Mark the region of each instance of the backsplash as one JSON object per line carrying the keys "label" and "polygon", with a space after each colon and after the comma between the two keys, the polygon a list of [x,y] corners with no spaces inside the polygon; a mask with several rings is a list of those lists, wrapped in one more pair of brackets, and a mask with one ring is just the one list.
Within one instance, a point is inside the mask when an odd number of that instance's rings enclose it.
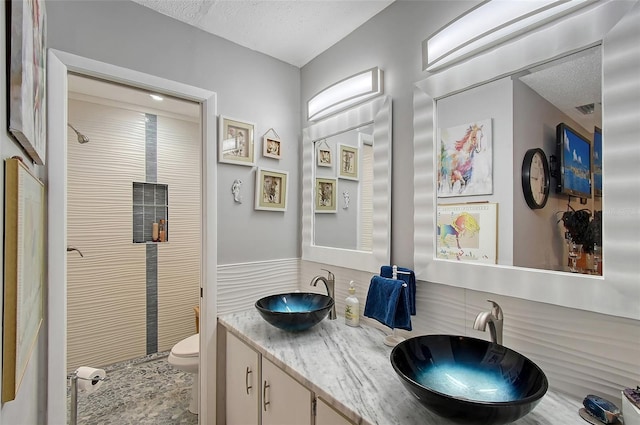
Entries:
{"label": "backsplash", "polygon": [[[417,315],[412,317],[413,332],[399,332],[404,336],[427,334],[459,334],[489,340],[489,332],[475,331],[472,326],[477,313],[490,309],[489,299],[496,301],[504,310],[504,345],[525,355],[539,365],[545,372],[553,389],[581,399],[592,392],[620,404],[620,391],[626,387],[635,387],[640,381],[640,325],[638,321],[508,297],[426,282],[418,281],[416,293]],[[348,294],[349,280],[355,280],[357,290],[356,295],[363,307],[372,273],[346,269],[301,260],[300,281],[304,291],[313,276],[326,273],[321,268],[330,269],[336,276],[335,296],[338,319],[343,321],[344,301]],[[373,320],[364,318],[363,322],[391,331]]]}
{"label": "backsplash", "polygon": [[[638,321],[508,297],[421,281],[417,282],[417,315],[412,317],[413,332],[398,331],[405,336],[428,334],[458,334],[489,340],[490,333],[473,330],[473,321],[478,313],[490,309],[489,299],[496,301],[504,310],[504,345],[530,358],[543,369],[554,391],[565,393],[580,400],[592,392],[620,404],[620,391],[626,387],[634,387],[640,383],[640,325]],[[344,321],[344,309],[350,281],[356,282],[356,295],[363,310],[372,273],[343,268],[295,259],[218,266],[218,315],[252,309],[256,300],[267,295],[295,290],[324,293],[324,287],[312,287],[308,284],[315,275],[327,275],[323,269],[331,270],[336,276],[335,298],[339,321]],[[371,319],[362,317],[361,322],[377,327],[391,334],[391,330]]]}

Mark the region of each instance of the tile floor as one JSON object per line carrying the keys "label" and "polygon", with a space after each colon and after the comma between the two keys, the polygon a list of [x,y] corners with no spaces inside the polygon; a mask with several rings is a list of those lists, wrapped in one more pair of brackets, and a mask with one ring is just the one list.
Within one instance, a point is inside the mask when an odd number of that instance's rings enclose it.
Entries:
{"label": "tile floor", "polygon": [[104,368],[108,378],[99,389],[90,393],[78,391],[77,425],[176,425],[180,424],[191,425],[198,425],[198,416],[189,412],[188,407],[191,394],[192,377],[170,366],[167,362],[168,352],[150,355],[143,358],[116,364]]}

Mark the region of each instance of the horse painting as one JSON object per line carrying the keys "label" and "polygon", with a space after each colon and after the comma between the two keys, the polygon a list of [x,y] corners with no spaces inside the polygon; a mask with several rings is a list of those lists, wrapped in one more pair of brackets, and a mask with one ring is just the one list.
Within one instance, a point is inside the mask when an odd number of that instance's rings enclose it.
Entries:
{"label": "horse painting", "polygon": [[[445,130],[440,143],[438,181],[438,196],[444,196],[469,195],[491,193],[491,158],[490,143],[486,140],[484,132],[486,124],[490,127],[490,120],[487,124],[474,123],[464,127],[459,127]],[[455,138],[455,133],[459,134],[464,131],[461,138]],[[453,141],[447,140],[449,134],[454,135]],[[470,191],[471,182],[476,182],[475,187]],[[488,153],[479,160],[479,155]]]}
{"label": "horse painting", "polygon": [[461,249],[459,238],[464,236],[471,237],[480,231],[480,227],[476,219],[470,214],[466,212],[462,212],[456,217],[452,219],[451,224],[438,224],[437,231],[441,246],[450,247],[446,239],[450,236],[454,237],[458,248]]}

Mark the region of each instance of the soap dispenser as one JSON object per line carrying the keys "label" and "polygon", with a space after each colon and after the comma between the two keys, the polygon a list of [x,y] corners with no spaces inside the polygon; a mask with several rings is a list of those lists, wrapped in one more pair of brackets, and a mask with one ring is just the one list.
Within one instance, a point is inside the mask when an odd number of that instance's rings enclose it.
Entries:
{"label": "soap dispenser", "polygon": [[345,322],[347,325],[356,327],[359,326],[360,312],[359,306],[359,302],[355,295],[356,290],[355,287],[355,283],[352,279],[349,284],[349,296],[345,300]]}

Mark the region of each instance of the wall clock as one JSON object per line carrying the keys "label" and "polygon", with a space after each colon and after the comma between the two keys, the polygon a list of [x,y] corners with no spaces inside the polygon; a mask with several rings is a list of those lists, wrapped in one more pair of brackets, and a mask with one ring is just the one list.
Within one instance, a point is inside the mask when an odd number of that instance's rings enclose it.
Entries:
{"label": "wall clock", "polygon": [[545,154],[543,150],[539,148],[535,148],[527,151],[523,159],[521,175],[522,177],[522,186],[523,192],[527,205],[532,209],[540,209],[544,207],[548,199],[550,183],[550,172],[548,162]]}

